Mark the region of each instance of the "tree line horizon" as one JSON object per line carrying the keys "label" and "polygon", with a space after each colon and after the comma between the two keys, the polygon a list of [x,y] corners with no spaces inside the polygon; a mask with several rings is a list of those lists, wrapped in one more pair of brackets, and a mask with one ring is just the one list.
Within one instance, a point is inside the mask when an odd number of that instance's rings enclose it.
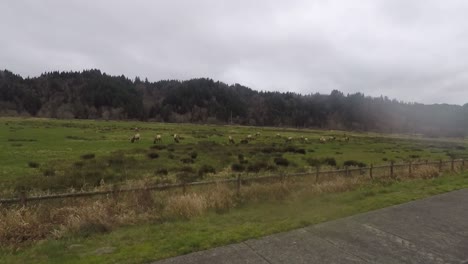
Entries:
{"label": "tree line horizon", "polygon": [[63,72],[56,71],[44,73],[37,77],[26,78],[7,70],[0,71],[0,116],[24,116],[72,119],[134,120],[179,123],[199,123],[329,129],[382,132],[387,133],[415,133],[433,136],[465,137],[468,133],[468,104],[463,105],[408,103],[384,96],[376,97],[366,96],[362,93],[345,94],[335,89],[329,95],[320,93],[302,94],[291,92],[257,91],[237,83],[231,85],[208,78],[199,78],[187,80],[162,80],[154,82],[143,81],[138,77],[132,80],[125,76],[112,76],[95,69],[90,70]]}

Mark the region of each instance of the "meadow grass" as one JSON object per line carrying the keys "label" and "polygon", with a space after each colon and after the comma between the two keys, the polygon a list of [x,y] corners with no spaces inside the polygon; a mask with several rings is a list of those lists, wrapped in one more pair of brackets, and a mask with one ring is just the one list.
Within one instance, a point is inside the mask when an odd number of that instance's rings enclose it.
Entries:
{"label": "meadow grass", "polygon": [[[437,194],[468,187],[468,173],[447,174],[443,176],[435,175],[433,171],[416,171],[412,177],[403,177],[398,180],[380,179],[363,181],[359,179],[341,177],[318,184],[301,181],[287,183],[253,184],[243,188],[242,197],[236,204],[232,204],[234,195],[222,186],[218,191],[206,196],[202,190],[193,190],[185,195],[177,194],[171,196],[169,204],[163,212],[169,215],[170,221],[161,221],[156,218],[148,223],[124,225],[109,232],[97,230],[75,232],[69,233],[57,239],[47,239],[34,244],[20,247],[5,247],[0,250],[0,261],[7,263],[140,263],[196,251],[297,228],[418,199]],[[92,216],[106,210],[91,207],[85,215]],[[113,248],[108,254],[99,254],[100,248]],[[106,217],[102,215],[99,219],[105,221]],[[215,199],[219,204],[212,203]]]}
{"label": "meadow grass", "polygon": [[[192,180],[233,177],[232,164],[240,163],[249,175],[276,173],[280,170],[285,173],[307,171],[314,162],[332,158],[340,168],[347,160],[367,165],[404,161],[432,160],[468,157],[465,139],[433,139],[414,136],[302,129],[214,125],[172,124],[126,121],[66,120],[27,118],[0,118],[0,196],[12,195],[19,190],[39,189],[44,190],[62,191],[72,188],[78,189],[94,187],[102,183],[119,183],[146,178],[158,183],[163,182],[175,182],[183,169],[189,167]],[[351,137],[349,142],[334,141],[320,144],[318,139],[323,136],[334,136],[340,139],[345,135]],[[129,143],[136,126],[142,138],[140,142]],[[260,136],[246,144],[239,144],[240,140],[259,132]],[[162,142],[153,146],[153,139],[156,134],[162,135]],[[183,138],[180,143],[174,143],[172,137],[175,132]],[[286,159],[288,167],[275,163],[275,160]],[[236,145],[228,144],[228,134],[236,140]],[[290,144],[285,142],[285,137],[293,137],[294,141]],[[297,140],[302,136],[309,139],[308,143]]]}

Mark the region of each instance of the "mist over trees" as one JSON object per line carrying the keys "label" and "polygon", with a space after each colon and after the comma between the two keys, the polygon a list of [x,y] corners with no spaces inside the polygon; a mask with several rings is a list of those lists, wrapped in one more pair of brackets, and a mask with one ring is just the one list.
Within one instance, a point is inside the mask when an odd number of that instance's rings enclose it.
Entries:
{"label": "mist over trees", "polygon": [[303,95],[294,93],[266,92],[256,91],[239,84],[231,85],[205,78],[184,81],[172,80],[164,80],[153,82],[136,78],[132,80],[124,76],[110,76],[98,70],[87,70],[80,72],[50,72],[34,78],[24,78],[9,71],[0,71],[0,116],[34,116],[38,117],[119,120],[135,119],[148,121],[169,122],[180,122],[269,126],[296,127],[387,132],[420,133],[430,136],[466,136],[468,131],[468,103],[463,106],[443,104],[427,105],[416,103],[407,103],[383,97],[370,97],[360,93],[346,95],[334,89],[330,95],[314,94]]}

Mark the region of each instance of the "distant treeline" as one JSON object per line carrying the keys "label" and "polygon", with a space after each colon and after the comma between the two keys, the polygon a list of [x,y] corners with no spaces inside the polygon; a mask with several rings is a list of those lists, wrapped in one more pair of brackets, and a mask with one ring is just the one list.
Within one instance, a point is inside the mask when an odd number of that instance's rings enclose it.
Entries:
{"label": "distant treeline", "polygon": [[345,95],[341,92],[334,90],[330,95],[318,94],[303,95],[294,93],[266,92],[256,91],[239,84],[230,85],[210,79],[203,78],[184,81],[166,80],[151,82],[137,78],[131,80],[124,76],[110,76],[98,70],[86,70],[82,72],[50,72],[34,78],[24,78],[9,71],[0,71],[0,116],[30,116],[73,119],[111,119],[115,120],[132,119],[165,122],[177,122],[233,124],[264,126],[299,127],[387,132],[421,133],[430,136],[466,136],[468,129],[468,103],[463,106],[442,104],[428,105],[391,100],[386,97],[370,97],[359,93]]}

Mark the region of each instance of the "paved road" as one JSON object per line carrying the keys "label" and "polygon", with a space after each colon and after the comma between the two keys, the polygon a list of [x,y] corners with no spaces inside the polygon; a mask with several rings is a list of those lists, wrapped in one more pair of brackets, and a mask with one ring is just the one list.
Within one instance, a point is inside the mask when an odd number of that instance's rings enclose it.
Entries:
{"label": "paved road", "polygon": [[423,264],[438,263],[460,263],[468,264],[468,189],[453,192],[346,218],[248,241],[155,262],[155,264],[218,263],[236,264],[245,263],[405,263],[419,263]]}

